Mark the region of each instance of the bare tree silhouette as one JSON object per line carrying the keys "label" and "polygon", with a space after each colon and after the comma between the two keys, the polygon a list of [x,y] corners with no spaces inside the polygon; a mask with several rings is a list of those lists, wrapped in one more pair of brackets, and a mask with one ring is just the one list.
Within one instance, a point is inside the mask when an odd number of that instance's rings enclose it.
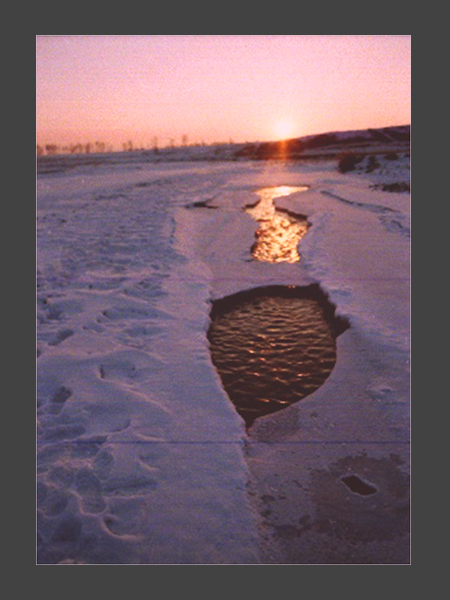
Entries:
{"label": "bare tree silhouette", "polygon": [[45,149],[47,154],[49,155],[53,155],[57,153],[59,148],[56,144],[46,144]]}

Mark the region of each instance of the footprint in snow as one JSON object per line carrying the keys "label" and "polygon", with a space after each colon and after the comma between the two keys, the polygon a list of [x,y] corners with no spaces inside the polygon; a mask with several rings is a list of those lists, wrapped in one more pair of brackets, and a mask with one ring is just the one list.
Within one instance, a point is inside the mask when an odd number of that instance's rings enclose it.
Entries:
{"label": "footprint in snow", "polygon": [[90,469],[86,468],[82,468],[76,475],[75,480],[75,486],[76,490],[80,495],[82,499],[82,508],[84,512],[91,513],[98,513],[103,511],[106,506],[102,496],[102,490],[100,482]]}
{"label": "footprint in snow", "polygon": [[71,329],[61,329],[57,334],[48,344],[50,346],[56,346],[60,344],[68,338],[74,335],[74,331]]}

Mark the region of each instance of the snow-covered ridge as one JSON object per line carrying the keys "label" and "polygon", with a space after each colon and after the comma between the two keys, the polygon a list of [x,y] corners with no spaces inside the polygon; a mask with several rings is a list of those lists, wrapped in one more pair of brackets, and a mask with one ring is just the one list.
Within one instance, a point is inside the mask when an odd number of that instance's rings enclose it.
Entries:
{"label": "snow-covered ridge", "polygon": [[373,153],[405,150],[409,149],[410,139],[410,125],[372,129],[339,131],[313,135],[279,141],[248,144],[236,152],[237,157],[265,160],[270,159],[297,159],[325,157],[330,157],[349,150],[361,153]]}

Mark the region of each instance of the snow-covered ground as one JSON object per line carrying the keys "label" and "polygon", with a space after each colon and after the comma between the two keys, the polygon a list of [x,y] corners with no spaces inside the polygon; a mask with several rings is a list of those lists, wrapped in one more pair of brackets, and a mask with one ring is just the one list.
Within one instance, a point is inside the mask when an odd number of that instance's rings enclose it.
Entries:
{"label": "snow-covered ground", "polygon": [[[76,157],[50,159],[38,167],[37,240],[38,259],[37,326],[38,426],[37,430],[38,563],[130,564],[409,563],[408,469],[409,465],[409,194],[382,191],[376,184],[409,181],[409,157],[390,160],[378,156],[380,167],[369,173],[361,170],[343,174],[337,170],[337,160],[309,162],[219,161],[155,162],[149,154],[76,164]],[[211,300],[245,289],[272,284],[302,285],[317,281],[352,327],[338,338],[337,364],[325,384],[305,400],[256,422],[249,432],[227,397],[211,361],[206,334]],[[301,263],[266,263],[253,260],[250,251],[258,224],[243,207],[258,200],[258,189],[289,185],[309,188],[275,200],[277,205],[308,216],[311,226],[299,245]],[[341,479],[352,473],[378,490],[367,497],[350,490]]]}

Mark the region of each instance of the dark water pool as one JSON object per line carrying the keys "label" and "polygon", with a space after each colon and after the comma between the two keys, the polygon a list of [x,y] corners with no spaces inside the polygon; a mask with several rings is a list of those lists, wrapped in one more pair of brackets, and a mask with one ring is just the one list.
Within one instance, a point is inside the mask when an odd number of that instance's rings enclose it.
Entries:
{"label": "dark water pool", "polygon": [[225,391],[249,428],[256,418],[278,411],[309,395],[322,385],[333,369],[336,359],[336,337],[349,327],[344,319],[335,316],[335,309],[317,284],[304,287],[292,286],[271,286],[244,291],[215,301],[212,306],[210,327],[208,331],[212,360],[221,378]]}

